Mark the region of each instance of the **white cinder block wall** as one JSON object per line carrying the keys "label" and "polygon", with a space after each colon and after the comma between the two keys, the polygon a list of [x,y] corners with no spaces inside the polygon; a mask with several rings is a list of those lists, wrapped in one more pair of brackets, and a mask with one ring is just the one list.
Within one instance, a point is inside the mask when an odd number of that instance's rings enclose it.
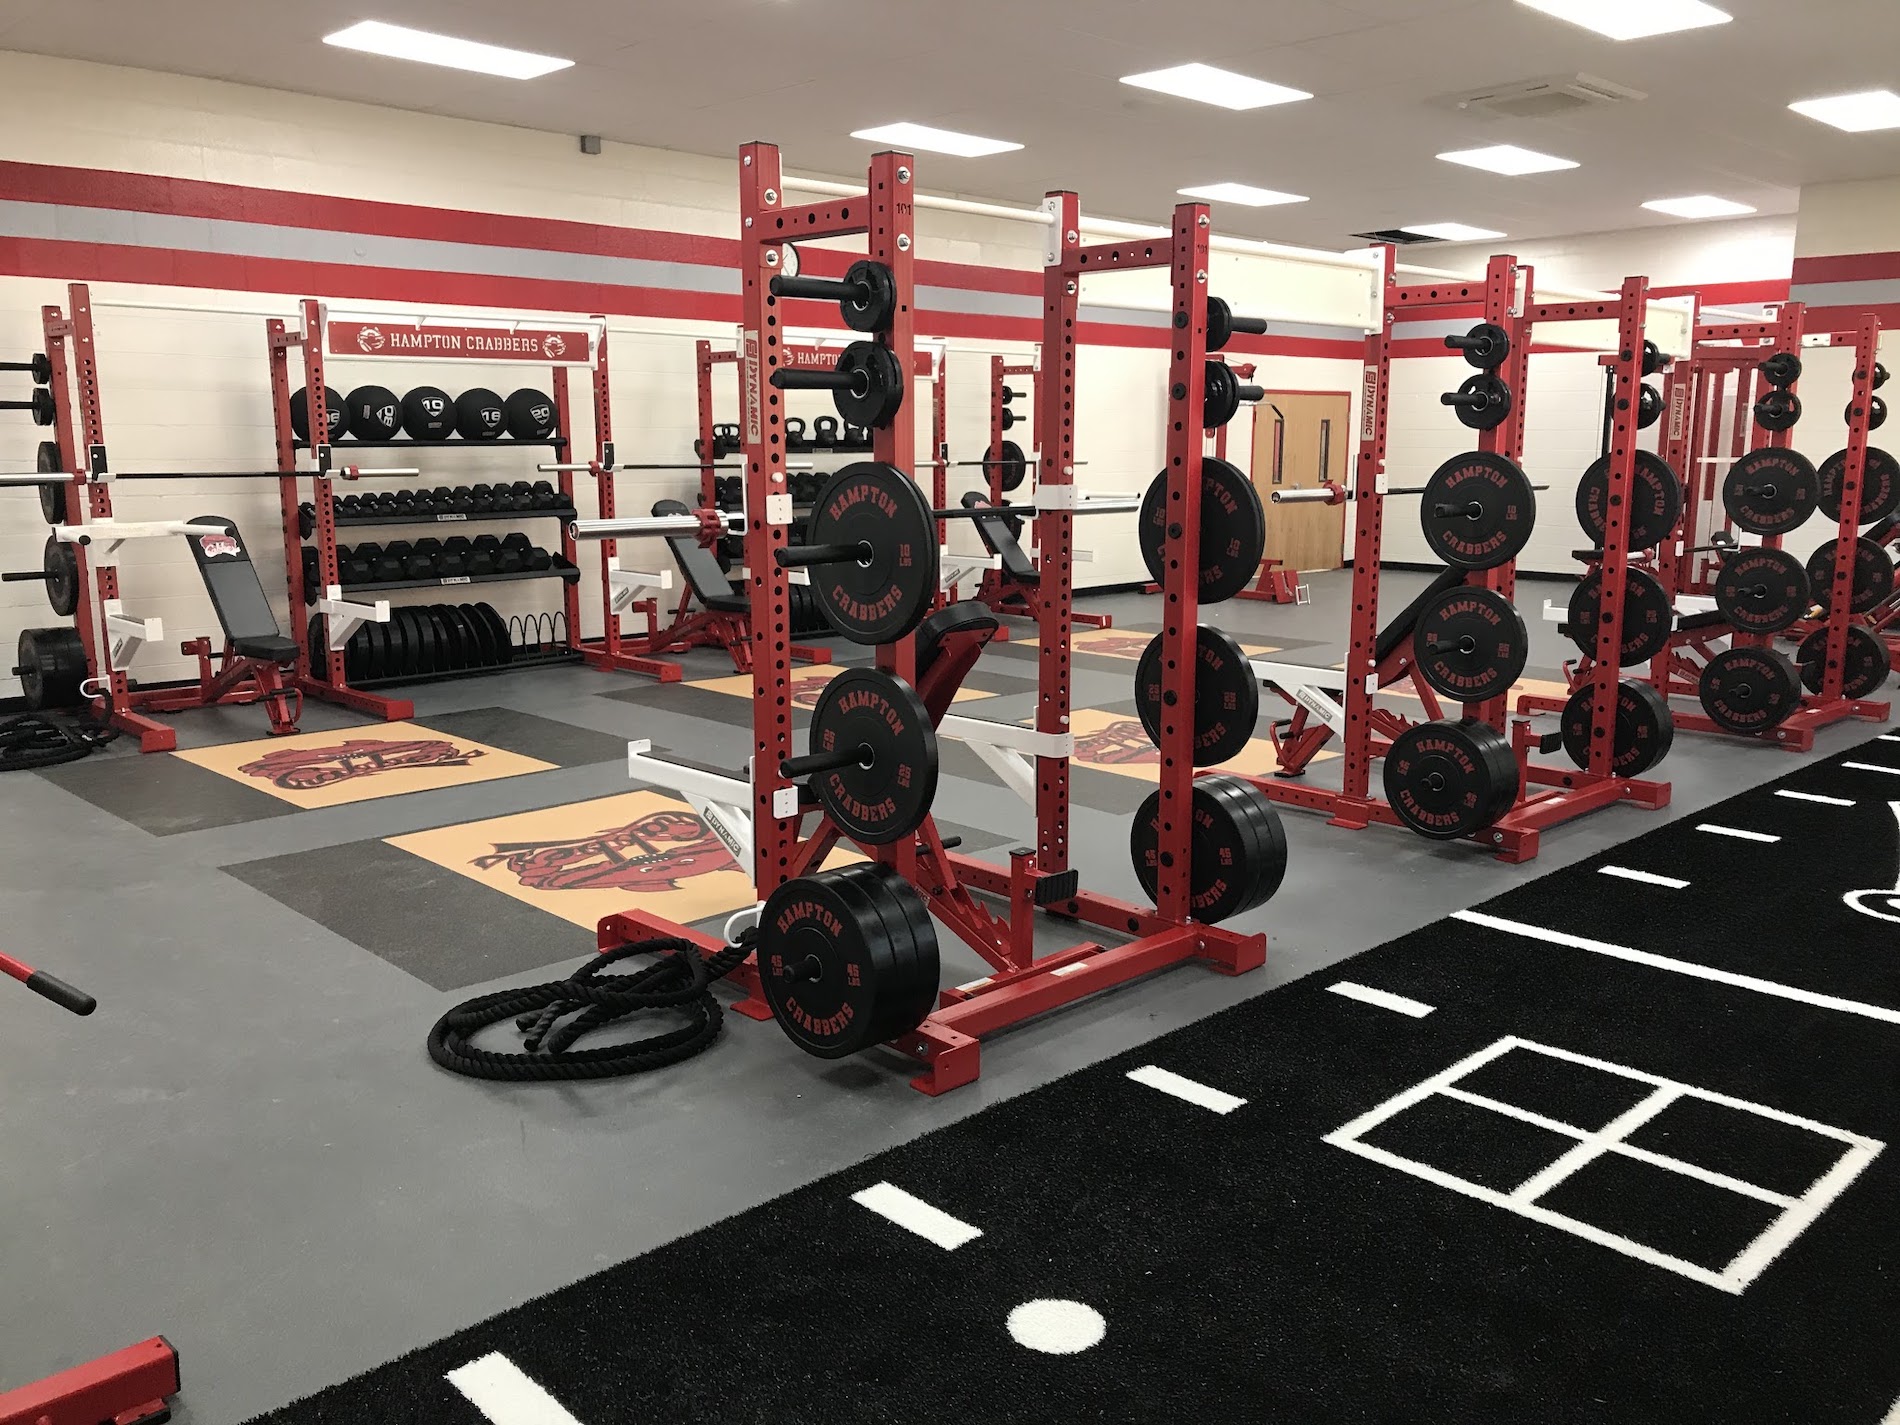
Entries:
{"label": "white cinder block wall", "polygon": [[[119,175],[176,178],[278,192],[716,237],[737,236],[734,161],[618,146],[592,159],[576,153],[572,138],[181,77],[0,52],[0,77],[18,120],[0,132],[0,162]],[[274,464],[262,316],[99,308],[96,314],[104,419],[113,464],[118,470],[266,468]],[[225,289],[116,281],[113,251],[89,250],[65,261],[63,244],[111,242],[96,227],[154,246],[137,203],[88,199],[89,208],[7,201],[0,256],[0,352],[10,359],[40,348],[40,307],[66,301],[65,281],[89,280],[95,299],[292,311],[300,296],[331,297],[339,307],[395,314],[409,309],[385,269],[367,268],[369,243],[338,259],[350,290],[312,290],[253,279]],[[730,321],[662,318],[638,307],[610,312],[613,415],[622,462],[688,460],[696,425],[693,338],[732,341]],[[1082,483],[1103,490],[1141,489],[1162,465],[1165,355],[1158,347],[1086,346],[1079,362],[1077,433]],[[133,676],[153,682],[192,675],[177,643],[217,627],[185,547],[176,539],[128,543],[118,557],[127,612],[165,618],[166,643],[141,652]],[[120,518],[224,513],[240,523],[288,633],[302,635],[304,611],[285,611],[275,482],[182,482],[120,484],[113,497]],[[1028,224],[919,211],[920,258],[999,269],[1040,270],[1042,230]],[[952,459],[977,459],[988,437],[989,353],[1026,356],[1033,328],[950,340],[946,391]],[[330,384],[439,385],[452,393],[479,383],[501,391],[544,381],[543,368],[337,362]],[[1129,516],[1087,520],[1077,544],[1093,553],[1078,581],[1111,586],[1144,578]],[[426,486],[534,477],[524,452],[419,453]],[[0,568],[38,567],[45,531],[32,490],[0,492]],[[1356,389],[1357,362],[1277,355],[1261,361],[1265,383],[1303,389]],[[11,651],[20,629],[57,623],[36,584],[0,584],[0,645]],[[623,512],[696,488],[694,473],[621,476],[617,495]],[[1245,312],[1250,296],[1288,281],[1283,267],[1223,256],[1218,267]],[[465,293],[485,269],[463,266],[455,305],[582,314],[593,306],[521,299],[519,285],[493,300]],[[557,585],[536,581],[471,589],[506,613],[557,606]],[[0,469],[30,469],[41,431],[20,417],[0,433]],[[1309,291],[1284,294],[1303,313],[1331,305],[1340,277],[1315,271]],[[577,451],[592,449],[586,380],[571,372]],[[592,550],[583,549],[583,605],[593,632],[600,598]],[[716,419],[738,418],[733,375],[715,371]],[[190,226],[214,256],[232,232],[207,219]],[[283,274],[297,263],[230,260],[232,272]],[[977,470],[952,471],[951,495],[980,483]],[[1233,457],[1247,465],[1246,418],[1234,430]],[[814,393],[792,408],[816,416],[830,404]],[[929,419],[918,407],[919,456],[928,455]],[[524,525],[541,544],[554,542],[551,522]],[[415,536],[413,530],[360,531],[370,539]],[[231,219],[246,220],[242,193],[233,192]],[[592,512],[590,482],[582,481],[581,513]],[[18,693],[17,680],[3,676],[0,697]]]}

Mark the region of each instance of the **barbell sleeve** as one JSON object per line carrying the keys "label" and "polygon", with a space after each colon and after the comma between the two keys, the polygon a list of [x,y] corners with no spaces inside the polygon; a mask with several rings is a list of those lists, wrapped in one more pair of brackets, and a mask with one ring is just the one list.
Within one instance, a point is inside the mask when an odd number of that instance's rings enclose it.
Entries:
{"label": "barbell sleeve", "polygon": [[[667,515],[585,519],[569,521],[568,530],[576,540],[600,540],[646,536],[662,537],[700,533],[705,523],[698,515]],[[721,516],[730,530],[738,516],[726,514]]]}
{"label": "barbell sleeve", "polygon": [[[54,576],[43,571],[37,570],[0,573],[0,582],[49,582]],[[16,674],[21,670],[15,669]]]}
{"label": "barbell sleeve", "polygon": [[780,765],[781,776],[787,781],[856,765],[869,765],[872,750],[869,745],[861,743],[853,747],[837,749],[830,752],[817,752],[785,759]]}
{"label": "barbell sleeve", "polygon": [[773,373],[770,379],[773,386],[783,390],[832,390],[845,388],[850,385],[850,377],[835,371],[798,371],[782,368]]}
{"label": "barbell sleeve", "polygon": [[1317,503],[1336,505],[1344,502],[1347,497],[1347,491],[1339,485],[1326,484],[1309,489],[1277,490],[1271,494],[1271,501],[1278,504]]}

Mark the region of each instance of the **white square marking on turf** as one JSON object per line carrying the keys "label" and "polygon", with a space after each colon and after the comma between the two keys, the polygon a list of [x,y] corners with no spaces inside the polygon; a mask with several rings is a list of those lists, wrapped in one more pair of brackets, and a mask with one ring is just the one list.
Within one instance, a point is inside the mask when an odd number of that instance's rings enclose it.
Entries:
{"label": "white square marking on turf", "polygon": [[[1836,1199],[1886,1145],[1831,1126],[1620,1065],[1508,1035],[1395,1096],[1326,1136],[1323,1141],[1369,1160],[1584,1239],[1737,1296]],[[1626,1157],[1783,1209],[1765,1230],[1718,1271],[1678,1258],[1648,1245],[1540,1205],[1537,1199],[1606,1153]],[[1681,1098],[1693,1098],[1781,1123],[1844,1144],[1842,1155],[1799,1196],[1790,1196],[1627,1143],[1627,1136]],[[1436,1095],[1538,1126],[1578,1141],[1510,1192],[1500,1192],[1361,1141],[1366,1133]],[[1539,1054],[1651,1086],[1651,1093],[1600,1130],[1585,1130],[1458,1087],[1458,1080],[1514,1051]]]}
{"label": "white square marking on turf", "polygon": [[1148,1065],[1129,1072],[1126,1077],[1136,1082],[1221,1114],[1227,1114],[1245,1105],[1246,1100],[1153,1065]]}
{"label": "white square marking on turf", "polygon": [[494,1425],[579,1425],[578,1421],[545,1389],[519,1369],[509,1358],[497,1351],[449,1372],[445,1378]]}
{"label": "white square marking on turf", "polygon": [[1775,795],[1782,798],[1836,807],[1852,807],[1857,804],[1853,800],[1787,790],[1776,790]]}
{"label": "white square marking on turf", "polygon": [[1619,866],[1604,866],[1599,868],[1599,874],[1672,889],[1685,889],[1692,883],[1686,880]]}
{"label": "white square marking on turf", "polygon": [[1421,1018],[1433,1012],[1435,1007],[1410,998],[1348,981],[1342,981],[1326,986],[1329,991],[1347,998],[1416,1018]]}
{"label": "white square marking on turf", "polygon": [[952,1250],[982,1235],[981,1230],[960,1220],[888,1182],[882,1182],[852,1195],[852,1200],[898,1225],[947,1250]]}
{"label": "white square marking on turf", "polygon": [[1774,835],[1714,824],[1703,823],[1697,825],[1695,829],[1701,832],[1763,843],[1777,843],[1781,839],[1778,835]]}

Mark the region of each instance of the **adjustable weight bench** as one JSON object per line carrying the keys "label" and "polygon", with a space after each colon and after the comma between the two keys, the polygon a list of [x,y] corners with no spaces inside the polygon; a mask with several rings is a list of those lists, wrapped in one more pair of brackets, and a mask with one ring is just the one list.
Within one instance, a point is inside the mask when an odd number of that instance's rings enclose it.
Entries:
{"label": "adjustable weight bench", "polygon": [[296,671],[300,650],[298,642],[283,635],[236,524],[222,516],[201,516],[194,523],[220,525],[219,533],[189,533],[185,535],[224,635],[223,651],[214,655],[209,637],[183,641],[180,651],[199,660],[199,686],[192,688],[153,691],[144,706],[160,712],[222,704],[264,703],[272,736],[297,733],[303,694],[285,680]]}
{"label": "adjustable weight bench", "polygon": [[[1000,615],[1035,618],[1038,614],[1029,594],[1039,583],[1039,569],[1018,540],[1021,518],[1002,510],[992,514],[980,514],[971,521],[985,547],[1001,564],[1000,570],[988,570],[974,597]],[[1112,628],[1111,615],[1072,612],[1071,623],[1087,627]],[[988,495],[974,489],[961,496],[962,508],[976,510],[991,507]]]}
{"label": "adjustable weight bench", "polygon": [[[643,653],[648,656],[682,652],[701,647],[717,647],[727,654],[736,673],[749,673],[753,666],[749,599],[732,584],[716,553],[693,535],[664,536],[685,583],[671,627],[650,632]],[[692,516],[693,509],[677,499],[661,499],[650,508],[654,516]],[[793,644],[790,650],[795,658],[808,663],[828,663],[830,650]],[[694,600],[700,605],[698,613],[691,610]]]}

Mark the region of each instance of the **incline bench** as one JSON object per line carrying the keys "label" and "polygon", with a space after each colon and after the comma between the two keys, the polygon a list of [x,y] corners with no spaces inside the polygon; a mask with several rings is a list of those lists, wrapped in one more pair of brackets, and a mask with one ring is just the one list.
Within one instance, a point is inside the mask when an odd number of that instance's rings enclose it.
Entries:
{"label": "incline bench", "polygon": [[[1039,583],[1039,568],[1019,543],[1020,517],[1001,511],[979,516],[970,521],[985,546],[1001,562],[1001,569],[987,571],[975,598],[1000,615],[1036,618],[1036,609],[1029,594]],[[1112,628],[1111,615],[1072,612],[1071,623],[1085,627]],[[962,508],[975,510],[991,507],[986,492],[971,490],[962,495]]]}

